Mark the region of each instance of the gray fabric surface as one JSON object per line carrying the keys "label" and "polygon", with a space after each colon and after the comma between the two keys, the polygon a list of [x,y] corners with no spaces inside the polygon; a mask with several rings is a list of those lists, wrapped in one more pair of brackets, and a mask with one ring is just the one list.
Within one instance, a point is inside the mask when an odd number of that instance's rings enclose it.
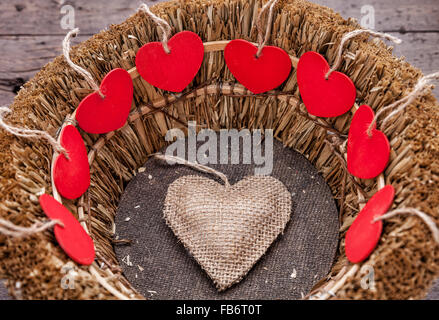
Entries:
{"label": "gray fabric surface", "polygon": [[5,287],[4,282],[3,280],[0,280],[0,300],[10,300],[12,299],[8,292],[7,288]]}
{"label": "gray fabric surface", "polygon": [[[241,282],[222,293],[218,293],[212,282],[196,262],[178,241],[163,219],[162,207],[168,186],[179,177],[186,175],[199,175],[220,181],[211,175],[201,173],[181,165],[172,166],[156,159],[150,159],[145,166],[146,170],[132,179],[121,199],[116,218],[116,239],[130,239],[134,243],[125,246],[117,245],[114,250],[128,280],[147,298],[156,299],[298,299],[307,294],[314,284],[328,273],[333,263],[338,244],[338,212],[329,188],[315,168],[300,154],[275,141],[274,148],[274,166],[272,176],[282,181],[291,193],[293,202],[292,217],[286,228],[285,233],[278,238],[261,259]],[[208,165],[227,175],[232,185],[246,176],[254,174],[254,165]]]}

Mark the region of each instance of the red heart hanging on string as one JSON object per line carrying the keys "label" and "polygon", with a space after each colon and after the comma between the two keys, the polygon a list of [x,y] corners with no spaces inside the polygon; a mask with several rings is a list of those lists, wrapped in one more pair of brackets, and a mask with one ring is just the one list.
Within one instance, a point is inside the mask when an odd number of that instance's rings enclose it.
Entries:
{"label": "red heart hanging on string", "polygon": [[131,108],[133,97],[133,83],[130,75],[126,70],[118,68],[110,71],[102,81],[100,87],[100,92],[105,96],[103,97],[97,92],[92,93],[82,100],[76,112],[76,119],[80,127],[88,133],[95,134],[102,134],[117,130],[124,126],[127,120]]}
{"label": "red heart hanging on string", "polygon": [[288,77],[291,71],[292,66],[290,57],[285,51],[278,47],[270,46],[265,46],[262,50],[260,56],[256,57],[258,48],[250,42],[240,39],[230,41],[224,51],[224,55],[226,63],[230,71],[239,82],[254,94],[258,94],[266,92],[276,88],[282,84]]}
{"label": "red heart hanging on string", "polygon": [[161,42],[152,42],[145,45],[138,51],[136,58],[136,64],[137,70],[144,80],[155,87],[172,92],[182,92],[192,81],[200,69],[204,56],[204,46],[202,41],[198,35],[189,31],[182,31],[173,36],[168,42],[170,53],[166,53]]}
{"label": "red heart hanging on string", "polygon": [[55,185],[59,193],[64,197],[71,200],[79,198],[88,188],[90,184],[90,171],[87,152],[85,145],[81,136],[77,129],[73,125],[68,125],[61,130],[60,137],[60,141],[61,145],[67,152],[69,159],[68,159],[62,154],[58,155],[54,162],[53,173],[53,177]]}
{"label": "red heart hanging on string", "polygon": [[350,262],[354,263],[358,263],[363,261],[372,253],[378,242],[381,235],[383,225],[381,220],[373,222],[374,219],[386,213],[390,208],[393,202],[395,192],[393,186],[387,185],[376,193],[368,202],[364,208],[360,212],[346,234],[345,243],[345,253]]}
{"label": "red heart hanging on string", "polygon": [[390,155],[390,145],[388,140],[384,133],[376,129],[376,123],[373,126],[369,137],[368,129],[374,118],[374,111],[368,106],[363,104],[356,112],[352,120],[348,137],[347,154],[347,161],[348,171],[353,175],[359,178],[366,179],[371,179],[376,177],[384,171],[388,163]]}
{"label": "red heart hanging on string", "polygon": [[330,68],[325,58],[318,53],[311,51],[302,55],[298,63],[297,70],[297,81],[301,97],[304,104],[310,114],[319,117],[336,117],[342,115],[350,110],[355,103],[356,95],[356,89],[351,79],[346,75],[340,72],[332,72],[327,81],[325,77]]}
{"label": "red heart hanging on string", "polygon": [[95,252],[93,240],[91,238],[86,232],[75,217],[71,214],[69,210],[51,196],[44,194],[39,199],[42,209],[49,218],[53,220],[58,220],[65,226],[55,225],[54,230],[54,234],[60,246],[69,257],[76,262],[82,265],[91,265],[95,258]]}

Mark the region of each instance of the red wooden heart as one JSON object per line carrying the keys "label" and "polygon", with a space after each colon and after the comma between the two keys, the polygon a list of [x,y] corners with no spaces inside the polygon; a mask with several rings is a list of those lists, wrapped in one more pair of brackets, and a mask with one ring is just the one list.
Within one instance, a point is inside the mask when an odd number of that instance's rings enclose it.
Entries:
{"label": "red wooden heart", "polygon": [[144,80],[155,87],[172,92],[182,92],[192,81],[200,69],[204,56],[204,46],[202,41],[198,35],[189,31],[182,31],[173,36],[168,42],[170,53],[166,53],[161,42],[152,42],[145,45],[138,51],[136,58],[136,64],[137,70]]}
{"label": "red wooden heart", "polygon": [[367,131],[374,118],[374,111],[368,106],[363,104],[356,112],[352,120],[348,137],[347,156],[347,161],[348,171],[353,175],[359,178],[366,179],[371,179],[376,177],[384,171],[388,163],[390,154],[390,145],[388,140],[384,133],[376,129],[374,124],[370,137]]}
{"label": "red wooden heart", "polygon": [[73,125],[68,125],[60,132],[60,144],[66,149],[69,159],[68,159],[62,154],[58,155],[54,163],[53,176],[55,185],[59,193],[64,197],[71,200],[79,198],[88,188],[90,184],[90,171],[87,152],[85,145],[81,136],[77,129]]}
{"label": "red wooden heart", "polygon": [[278,47],[270,46],[265,46],[258,58],[256,56],[258,48],[250,42],[240,39],[230,41],[224,51],[224,55],[226,63],[230,71],[239,82],[254,94],[258,94],[266,92],[276,88],[282,84],[289,76],[292,66],[290,57],[285,51]]}
{"label": "red wooden heart", "polygon": [[77,110],[76,117],[79,126],[88,133],[95,134],[102,134],[117,130],[124,126],[127,120],[130,111],[133,98],[133,83],[130,75],[126,70],[118,68],[108,73],[101,83],[100,88],[101,93],[106,97],[104,98],[97,92],[92,93],[82,100]]}
{"label": "red wooden heart", "polygon": [[368,202],[364,208],[360,212],[346,234],[345,243],[345,249],[346,255],[350,262],[354,263],[358,263],[364,260],[372,253],[378,242],[382,231],[382,221],[373,222],[374,219],[386,213],[392,205],[395,192],[393,186],[387,185],[376,193]]}
{"label": "red wooden heart", "polygon": [[91,265],[95,258],[95,250],[93,241],[80,224],[67,208],[46,193],[39,198],[40,204],[43,210],[48,217],[53,220],[58,220],[62,222],[64,226],[55,225],[54,232],[56,238],[60,246],[69,257],[76,262],[82,265]]}
{"label": "red wooden heart", "polygon": [[297,82],[302,100],[308,111],[312,115],[320,117],[336,117],[342,115],[351,109],[355,102],[356,96],[356,89],[351,79],[346,75],[340,72],[332,72],[327,81],[325,77],[330,68],[325,58],[318,53],[311,51],[302,55],[297,66]]}

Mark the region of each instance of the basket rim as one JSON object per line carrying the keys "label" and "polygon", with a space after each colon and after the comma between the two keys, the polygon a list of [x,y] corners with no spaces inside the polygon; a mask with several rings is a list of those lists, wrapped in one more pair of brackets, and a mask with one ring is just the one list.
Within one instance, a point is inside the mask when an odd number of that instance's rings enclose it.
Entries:
{"label": "basket rim", "polygon": [[[192,97],[189,93],[187,97],[189,99],[194,98],[198,94],[202,95],[206,93],[206,89],[209,94],[216,94],[220,91],[224,95],[228,94],[233,96],[237,94],[247,95],[248,93],[238,85],[233,83],[231,84],[211,85],[206,87],[193,89],[194,97]],[[161,98],[146,105],[137,110],[133,111],[128,120],[133,122],[145,116],[149,116],[150,108],[164,108],[162,104],[173,103],[180,100],[177,99],[173,102],[168,102],[171,100],[167,98]],[[90,165],[92,165],[93,161],[99,152],[112,137],[116,135],[116,132],[112,132],[102,137],[92,146],[89,155]],[[286,104],[294,103],[296,108],[301,103],[285,94],[275,92],[271,94],[278,100],[285,99]],[[327,122],[314,119],[313,122],[321,126],[326,126],[326,129],[330,128],[338,132],[337,128],[332,128]],[[89,42],[101,37],[97,36],[76,47],[76,50],[81,51],[81,48],[85,48]],[[379,189],[385,185],[385,176],[383,175],[377,179]],[[358,271],[358,266],[354,265],[348,270],[344,270],[345,274],[351,274]],[[78,212],[80,220],[85,219],[84,208],[78,207]],[[21,97],[26,94],[32,96],[32,89],[30,92],[26,89],[32,86],[31,84],[27,84],[23,93],[20,93]],[[360,192],[358,202],[362,203],[367,195]],[[61,125],[64,126],[71,123],[72,115],[66,117],[66,121]],[[337,283],[337,286],[343,286],[347,278],[343,276],[341,279],[342,281]],[[166,3],[157,5],[158,10],[165,8]],[[45,71],[50,71],[50,67],[46,66],[41,72],[43,75]],[[112,291],[104,283],[106,281],[100,282],[107,290]],[[131,75],[136,75],[136,71],[132,69],[130,71]],[[87,228],[86,222],[82,221],[81,223],[83,227]],[[19,99],[14,102],[14,106],[19,103]],[[99,279],[99,273],[95,274],[91,273]],[[343,156],[343,149],[339,149],[342,156]],[[84,198],[78,203],[85,203]],[[56,188],[52,186],[54,193],[56,193]],[[33,81],[39,78],[36,76]],[[433,96],[433,105],[435,100]],[[116,31],[119,27],[115,27]],[[242,1],[234,1],[238,2]]]}

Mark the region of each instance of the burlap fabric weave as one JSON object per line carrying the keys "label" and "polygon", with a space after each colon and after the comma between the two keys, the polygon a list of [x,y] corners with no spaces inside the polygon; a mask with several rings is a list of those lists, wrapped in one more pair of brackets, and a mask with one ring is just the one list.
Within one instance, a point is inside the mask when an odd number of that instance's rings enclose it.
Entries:
{"label": "burlap fabric weave", "polygon": [[232,186],[228,185],[223,186],[212,180],[197,176],[185,176],[178,179],[169,187],[164,206],[164,215],[166,222],[214,282],[218,290],[222,291],[240,281],[284,229],[290,217],[291,209],[291,196],[288,190],[279,180],[269,176],[249,176]]}
{"label": "burlap fabric weave", "polygon": [[3,300],[10,300],[11,298],[8,293],[6,287],[5,288],[4,284],[2,280],[0,280],[0,301]]}

